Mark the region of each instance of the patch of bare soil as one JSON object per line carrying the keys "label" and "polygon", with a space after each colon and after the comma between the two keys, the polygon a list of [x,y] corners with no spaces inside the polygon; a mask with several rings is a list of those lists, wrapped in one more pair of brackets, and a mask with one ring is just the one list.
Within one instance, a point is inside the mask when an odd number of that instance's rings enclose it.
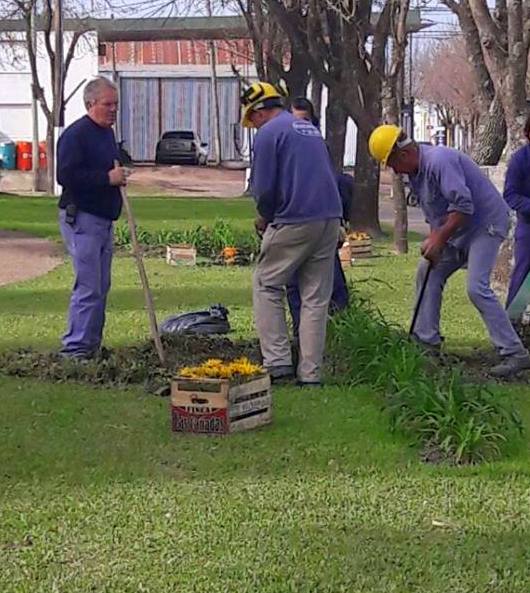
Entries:
{"label": "patch of bare soil", "polygon": [[211,167],[168,165],[151,166],[147,165],[139,165],[132,168],[133,173],[129,179],[128,189],[130,194],[139,194],[166,195],[190,197],[238,197],[242,195],[245,189],[245,171],[226,169],[219,167]]}
{"label": "patch of bare soil", "polygon": [[162,338],[166,355],[166,363],[163,367],[159,361],[153,343],[149,342],[139,345],[109,349],[104,348],[97,357],[87,361],[78,361],[63,358],[56,352],[38,352],[30,350],[22,350],[0,353],[0,370],[8,376],[27,377],[58,382],[69,381],[88,383],[92,385],[124,387],[131,385],[142,385],[146,391],[160,395],[169,395],[169,382],[183,366],[195,366],[211,358],[217,358],[227,362],[244,356],[257,363],[262,364],[258,341],[233,341],[225,337],[214,336],[178,335],[172,336],[164,335]]}
{"label": "patch of bare soil", "polygon": [[9,231],[0,231],[0,256],[2,263],[0,267],[0,286],[29,279],[46,274],[57,266],[63,261],[60,248],[54,242],[39,238],[32,237],[19,232]]}
{"label": "patch of bare soil", "polygon": [[503,380],[492,377],[489,373],[492,367],[500,362],[499,356],[492,350],[477,349],[469,353],[461,354],[450,353],[442,355],[439,360],[439,365],[448,368],[461,365],[466,376],[474,383],[498,382],[514,384],[530,384],[530,371],[524,371],[512,377]]}

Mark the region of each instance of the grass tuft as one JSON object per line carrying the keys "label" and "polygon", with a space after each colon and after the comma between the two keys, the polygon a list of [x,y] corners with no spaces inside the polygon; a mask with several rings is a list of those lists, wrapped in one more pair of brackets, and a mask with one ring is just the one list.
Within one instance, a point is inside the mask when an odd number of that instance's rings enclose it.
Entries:
{"label": "grass tuft", "polygon": [[507,397],[491,391],[487,386],[466,381],[459,366],[448,369],[436,366],[402,330],[385,321],[381,314],[353,290],[352,301],[348,309],[335,317],[331,323],[328,342],[329,362],[334,380],[359,384],[369,384],[383,394],[384,405],[389,415],[391,428],[402,431],[413,438],[429,451],[429,460],[443,460],[458,464],[479,462],[500,457],[503,445],[522,433],[523,427],[520,417]]}

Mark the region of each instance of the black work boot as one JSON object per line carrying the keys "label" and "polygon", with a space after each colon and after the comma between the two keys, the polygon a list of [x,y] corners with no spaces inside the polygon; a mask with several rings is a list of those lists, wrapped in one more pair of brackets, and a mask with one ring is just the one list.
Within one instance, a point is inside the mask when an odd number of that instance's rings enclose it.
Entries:
{"label": "black work boot", "polygon": [[441,349],[442,343],[436,344],[430,344],[422,341],[414,335],[409,336],[412,340],[425,355],[435,358],[439,358],[441,355]]}
{"label": "black work boot", "polygon": [[265,369],[268,373],[271,379],[271,384],[278,384],[287,383],[291,382],[294,378],[294,371],[292,366],[274,366],[270,367],[266,367]]}
{"label": "black work boot", "polygon": [[509,378],[514,376],[523,371],[530,369],[530,356],[528,352],[514,355],[510,355],[503,358],[502,362],[492,368],[489,372],[490,375],[497,378]]}

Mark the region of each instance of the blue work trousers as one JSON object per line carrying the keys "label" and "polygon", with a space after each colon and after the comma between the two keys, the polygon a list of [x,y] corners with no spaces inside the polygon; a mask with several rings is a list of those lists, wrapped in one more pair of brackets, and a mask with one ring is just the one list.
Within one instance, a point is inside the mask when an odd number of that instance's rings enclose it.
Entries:
{"label": "blue work trousers", "polygon": [[517,294],[526,277],[530,272],[530,224],[523,221],[519,220],[515,229],[514,244],[514,267],[511,275],[506,305],[508,307]]}
{"label": "blue work trousers", "polygon": [[113,249],[113,222],[78,210],[75,221],[72,225],[65,222],[65,210],[60,210],[59,220],[62,237],[73,262],[75,279],[70,301],[67,330],[62,339],[63,347],[61,351],[66,355],[77,356],[91,355],[98,350],[101,344],[105,318],[106,302],[111,283],[111,269]]}
{"label": "blue work trousers", "polygon": [[[431,270],[413,333],[422,342],[437,346],[442,340],[440,333],[440,313],[443,291],[447,280],[455,271],[467,266],[467,292],[470,299],[479,312],[488,330],[491,340],[501,356],[509,356],[515,354],[524,354],[526,351],[510,322],[506,312],[499,302],[490,285],[490,278],[503,237],[498,234],[484,229],[476,234],[471,241],[468,250],[462,251],[448,245],[444,251],[441,259]],[[429,264],[423,258],[418,267],[416,286],[416,294],[419,295]]]}

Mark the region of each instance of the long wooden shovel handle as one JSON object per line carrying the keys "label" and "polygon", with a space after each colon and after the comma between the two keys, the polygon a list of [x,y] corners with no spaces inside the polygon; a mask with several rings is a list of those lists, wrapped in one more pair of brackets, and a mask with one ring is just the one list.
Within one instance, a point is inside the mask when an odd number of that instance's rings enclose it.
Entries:
{"label": "long wooden shovel handle", "polygon": [[147,310],[149,319],[151,336],[154,341],[156,350],[162,366],[165,362],[165,352],[161,340],[158,328],[153,299],[143,261],[142,253],[137,236],[135,220],[125,187],[121,185],[120,190],[127,217],[134,257],[135,257],[142,286]]}
{"label": "long wooden shovel handle", "polygon": [[416,303],[411,324],[409,331],[409,336],[412,336],[414,333],[416,323],[420,310],[421,304],[422,304],[429,277],[433,267],[433,263],[429,262],[419,294]]}

